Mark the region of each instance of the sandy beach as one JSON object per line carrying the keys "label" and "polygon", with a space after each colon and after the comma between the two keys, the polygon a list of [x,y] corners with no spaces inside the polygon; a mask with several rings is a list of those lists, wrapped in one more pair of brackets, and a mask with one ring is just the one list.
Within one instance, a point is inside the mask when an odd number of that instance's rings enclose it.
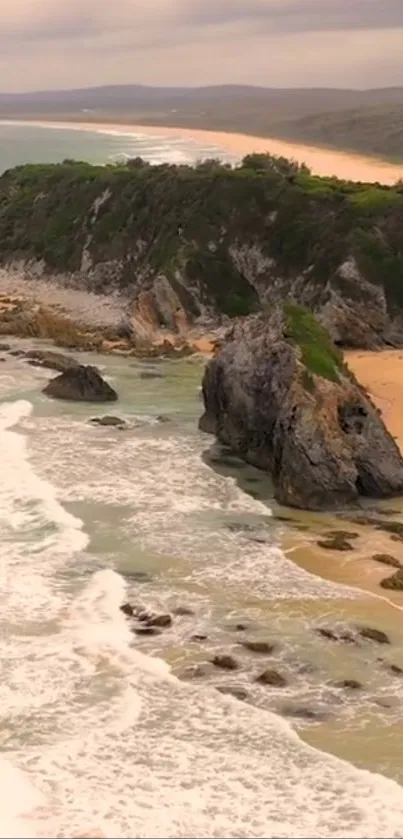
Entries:
{"label": "sandy beach", "polygon": [[345,353],[346,361],[360,382],[371,394],[376,405],[381,410],[384,421],[390,432],[395,438],[403,453],[403,350],[384,350],[380,352],[371,352],[357,351]]}
{"label": "sandy beach", "polygon": [[22,120],[0,120],[2,124],[34,125],[47,128],[76,130],[127,135],[139,134],[148,136],[172,138],[183,138],[217,146],[228,152],[241,158],[247,154],[258,152],[267,152],[296,160],[309,166],[314,173],[323,176],[336,176],[342,179],[382,183],[390,186],[403,177],[403,165],[394,164],[374,158],[367,157],[356,154],[289,142],[273,138],[259,137],[235,133],[231,133],[184,128],[89,122],[73,122]]}

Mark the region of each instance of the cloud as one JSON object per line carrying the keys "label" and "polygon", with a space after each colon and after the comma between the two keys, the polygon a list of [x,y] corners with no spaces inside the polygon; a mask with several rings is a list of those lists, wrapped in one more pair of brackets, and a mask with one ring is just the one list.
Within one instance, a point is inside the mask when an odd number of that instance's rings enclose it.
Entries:
{"label": "cloud", "polygon": [[222,0],[218,3],[201,0],[182,3],[184,17],[191,25],[223,25],[236,21],[247,23],[255,22],[266,27],[270,31],[292,32],[348,30],[355,29],[385,29],[403,26],[403,0],[337,0]]}
{"label": "cloud", "polygon": [[110,83],[191,84],[241,82],[283,86],[305,84],[351,86],[403,84],[403,71],[398,45],[403,43],[403,0],[112,0],[67,0],[0,0],[0,85],[3,90]]}
{"label": "cloud", "polygon": [[71,0],[66,4],[51,0],[2,0],[0,37],[17,39],[21,41],[28,40],[98,36],[118,32],[156,32],[168,27],[167,31],[173,35],[181,28],[199,30],[205,27],[221,27],[241,23],[247,26],[257,24],[273,32],[287,32],[326,31],[360,29],[385,29],[403,26],[403,0],[219,0],[122,0],[106,3],[95,0]]}

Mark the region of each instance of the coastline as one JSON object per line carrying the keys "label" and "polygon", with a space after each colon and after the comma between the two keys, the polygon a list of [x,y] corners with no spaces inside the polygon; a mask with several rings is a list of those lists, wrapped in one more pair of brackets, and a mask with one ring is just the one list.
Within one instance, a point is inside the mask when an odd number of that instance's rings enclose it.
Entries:
{"label": "coastline", "polygon": [[172,138],[183,138],[217,146],[230,153],[241,158],[248,154],[266,152],[294,159],[309,166],[315,174],[322,176],[334,176],[348,180],[377,182],[387,185],[392,185],[403,176],[403,164],[396,164],[351,152],[332,150],[326,148],[272,138],[254,136],[245,134],[201,129],[169,127],[147,125],[58,120],[37,120],[33,119],[17,120],[2,118],[0,124],[33,126],[58,130],[73,130],[108,134],[137,135]]}

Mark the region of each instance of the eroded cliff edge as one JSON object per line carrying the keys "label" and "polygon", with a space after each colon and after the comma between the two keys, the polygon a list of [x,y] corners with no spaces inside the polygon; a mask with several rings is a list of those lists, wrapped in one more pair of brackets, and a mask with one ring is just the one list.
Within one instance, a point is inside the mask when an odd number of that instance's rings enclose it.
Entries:
{"label": "eroded cliff edge", "polygon": [[271,474],[277,499],[285,505],[315,510],[337,507],[355,502],[362,496],[379,498],[403,494],[403,460],[394,440],[387,430],[377,410],[344,363],[342,355],[323,328],[308,311],[292,304],[274,307],[270,314],[253,316],[236,322],[228,333],[222,349],[207,365],[203,381],[204,414],[200,421],[200,428],[215,435],[220,442],[249,462]]}
{"label": "eroded cliff edge", "polygon": [[[234,170],[213,161],[196,166],[150,166],[139,160],[123,165],[101,167],[72,161],[57,165],[26,165],[7,172],[0,178],[0,263],[10,278],[11,288],[35,294],[38,287],[45,298],[49,289],[92,294],[90,306],[81,308],[83,319],[107,320],[111,338],[124,336],[142,340],[162,328],[183,336],[193,328],[206,329],[288,299],[310,308],[340,346],[372,348],[403,345],[403,188],[342,182],[334,178],[319,178],[287,161],[278,161],[263,155],[252,155]],[[95,299],[108,303],[97,306]]]}

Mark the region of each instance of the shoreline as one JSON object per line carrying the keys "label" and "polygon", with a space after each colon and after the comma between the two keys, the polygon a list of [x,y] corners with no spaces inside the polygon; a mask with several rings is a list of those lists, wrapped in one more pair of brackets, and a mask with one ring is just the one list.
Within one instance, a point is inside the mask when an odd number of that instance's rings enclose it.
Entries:
{"label": "shoreline", "polygon": [[40,120],[32,119],[18,120],[1,118],[0,125],[32,126],[57,130],[70,130],[109,134],[115,134],[131,136],[141,135],[150,137],[181,138],[202,142],[220,147],[225,151],[241,158],[248,154],[265,152],[294,159],[309,166],[314,174],[321,176],[335,176],[345,180],[375,182],[391,185],[403,177],[403,164],[396,164],[356,153],[310,145],[272,138],[212,130],[136,124],[92,122],[64,120]]}

